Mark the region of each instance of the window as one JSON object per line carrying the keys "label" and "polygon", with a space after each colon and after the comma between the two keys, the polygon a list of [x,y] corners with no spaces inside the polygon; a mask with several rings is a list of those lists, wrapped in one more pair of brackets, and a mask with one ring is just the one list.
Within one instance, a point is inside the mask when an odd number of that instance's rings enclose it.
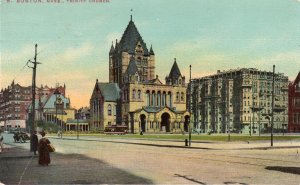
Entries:
{"label": "window", "polygon": [[179,92],[177,92],[176,95],[176,100],[178,103],[179,99]]}
{"label": "window", "polygon": [[156,106],[156,96],[155,91],[152,91],[152,97],[151,102],[151,106]]}
{"label": "window", "polygon": [[146,93],[147,106],[150,106],[150,92],[148,90]]}
{"label": "window", "polygon": [[110,103],[108,106],[108,115],[111,116],[112,114],[112,109]]}
{"label": "window", "polygon": [[166,94],[167,93],[163,92],[162,101],[162,106],[165,106],[166,104]]}
{"label": "window", "polygon": [[158,92],[157,97],[157,106],[161,106],[161,92]]}
{"label": "window", "polygon": [[181,96],[181,101],[184,101],[184,93],[182,91]]}
{"label": "window", "polygon": [[138,90],[138,100],[141,100],[141,92],[142,91]]}
{"label": "window", "polygon": [[132,95],[132,99],[135,99],[136,93],[135,89],[134,91],[133,89]]}
{"label": "window", "polygon": [[300,107],[300,98],[295,98],[294,103],[295,107]]}

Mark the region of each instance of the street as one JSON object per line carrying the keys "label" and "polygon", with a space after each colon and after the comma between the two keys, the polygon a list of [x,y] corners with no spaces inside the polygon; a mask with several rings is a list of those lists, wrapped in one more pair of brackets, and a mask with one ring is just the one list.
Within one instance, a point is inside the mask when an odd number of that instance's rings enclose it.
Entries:
{"label": "street", "polygon": [[300,184],[300,140],[277,143],[274,144],[282,147],[272,149],[261,147],[270,145],[266,142],[246,143],[202,142],[192,143],[193,149],[182,147],[183,143],[168,141],[140,140],[126,139],[103,139],[88,137],[80,137],[80,140],[76,140],[76,137],[64,137],[64,139],[59,139],[56,137],[49,137],[50,141],[56,148],[56,152],[51,154],[51,164],[47,167],[42,167],[37,164],[38,158],[29,153],[29,143],[13,143],[12,134],[4,134],[5,143],[9,150],[0,154],[1,166],[0,182],[7,184],[71,184],[69,183],[82,184],[94,183],[119,184],[192,184],[196,183],[201,184]]}

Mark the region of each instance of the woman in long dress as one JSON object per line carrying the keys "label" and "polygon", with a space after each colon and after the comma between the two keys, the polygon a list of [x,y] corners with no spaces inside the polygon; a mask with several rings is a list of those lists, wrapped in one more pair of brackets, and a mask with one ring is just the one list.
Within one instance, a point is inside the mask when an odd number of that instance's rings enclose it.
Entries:
{"label": "woman in long dress", "polygon": [[51,160],[50,159],[50,155],[48,147],[48,144],[50,144],[50,141],[46,138],[45,137],[45,132],[41,132],[42,137],[39,141],[39,151],[38,149],[39,155],[39,164],[42,165],[46,165],[50,164]]}

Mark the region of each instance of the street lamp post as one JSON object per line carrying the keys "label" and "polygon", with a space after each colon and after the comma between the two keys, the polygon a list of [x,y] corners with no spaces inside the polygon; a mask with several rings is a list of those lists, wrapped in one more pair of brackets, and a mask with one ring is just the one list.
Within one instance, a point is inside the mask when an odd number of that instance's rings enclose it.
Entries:
{"label": "street lamp post", "polygon": [[76,126],[77,132],[77,141],[79,138],[79,126],[78,123],[79,125],[78,121],[79,117],[78,119],[79,115],[78,110],[76,114],[77,124],[77,128]]}
{"label": "street lamp post", "polygon": [[60,123],[61,121],[61,127],[62,129],[61,134],[61,138],[62,140],[62,136],[64,129],[63,117],[64,111],[64,104],[62,100],[62,108],[61,115],[62,113],[61,119]]}
{"label": "street lamp post", "polygon": [[56,88],[55,92],[54,92],[56,100],[55,101],[55,123],[58,127],[57,113],[58,114],[57,100],[57,95],[60,94],[57,88]]}
{"label": "street lamp post", "polygon": [[228,130],[228,143],[230,140],[230,131],[231,127],[230,129],[230,123],[229,114],[227,114]]}

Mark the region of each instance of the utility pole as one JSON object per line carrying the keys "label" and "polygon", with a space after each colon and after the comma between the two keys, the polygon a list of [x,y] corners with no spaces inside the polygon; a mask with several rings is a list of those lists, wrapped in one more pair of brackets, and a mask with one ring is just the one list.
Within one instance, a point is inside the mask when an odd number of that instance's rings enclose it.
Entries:
{"label": "utility pole", "polygon": [[32,64],[35,66],[31,67],[29,67],[33,69],[32,84],[32,100],[31,119],[30,128],[30,132],[33,132],[36,128],[37,126],[35,122],[35,100],[36,90],[35,92],[36,86],[36,72],[37,64],[42,64],[38,62],[37,61],[37,44],[35,44],[35,52],[34,61],[29,60],[28,62],[34,63]]}
{"label": "utility pole", "polygon": [[[35,92],[36,86],[36,72],[37,64],[41,64],[38,62],[37,61],[37,44],[35,44],[35,52],[34,61],[29,60],[27,63],[27,65],[29,68],[28,63],[29,62],[33,63],[34,66],[33,67],[29,67],[33,69],[32,84],[32,99],[31,120],[29,128],[30,133],[32,134],[36,128],[37,126],[35,122],[35,100],[36,90]],[[30,150],[32,150],[32,143],[30,146]]]}
{"label": "utility pole", "polygon": [[274,101],[275,95],[274,97],[275,83],[275,65],[273,65],[273,72],[272,87],[272,105],[271,120],[271,146],[273,146],[273,132],[274,116]]}
{"label": "utility pole", "polygon": [[192,91],[191,80],[191,64],[190,67],[190,72],[189,87],[189,91],[190,95],[189,100],[189,111],[190,115],[189,122],[189,147],[191,147],[191,128],[192,130],[191,125],[191,114],[192,116],[191,109],[192,97],[192,93],[191,89]]}

